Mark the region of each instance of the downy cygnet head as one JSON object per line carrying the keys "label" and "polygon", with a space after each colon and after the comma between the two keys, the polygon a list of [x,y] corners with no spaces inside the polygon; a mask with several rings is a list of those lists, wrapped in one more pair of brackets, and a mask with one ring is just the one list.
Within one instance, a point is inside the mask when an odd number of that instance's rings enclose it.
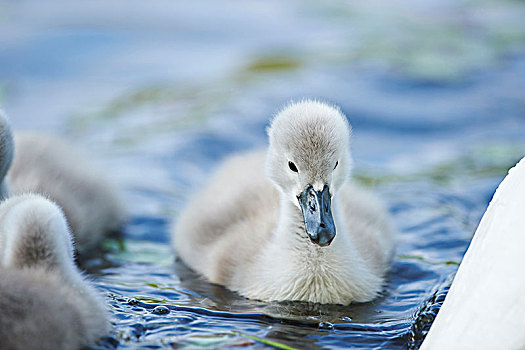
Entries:
{"label": "downy cygnet head", "polygon": [[269,140],[269,147],[266,160],[266,169],[267,175],[276,186],[284,197],[288,199],[301,209],[307,234],[313,242],[321,246],[328,246],[335,236],[336,232],[331,209],[331,199],[347,179],[349,175],[351,164],[349,148],[349,141],[351,128],[346,118],[338,108],[316,101],[306,100],[297,103],[293,103],[287,106],[274,117],[268,130]]}

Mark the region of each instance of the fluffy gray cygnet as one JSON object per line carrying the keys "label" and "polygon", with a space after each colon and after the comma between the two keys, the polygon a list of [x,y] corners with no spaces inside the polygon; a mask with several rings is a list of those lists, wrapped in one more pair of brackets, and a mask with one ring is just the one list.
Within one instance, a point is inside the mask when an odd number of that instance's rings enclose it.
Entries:
{"label": "fluffy gray cygnet", "polygon": [[394,249],[393,233],[385,210],[375,197],[349,180],[352,162],[349,148],[351,129],[346,118],[338,108],[316,101],[306,100],[286,106],[272,121],[268,129],[269,146],[266,152],[237,155],[226,161],[204,189],[193,197],[178,219],[174,232],[173,245],[179,257],[188,265],[212,282],[221,284],[245,297],[267,301],[293,300],[346,305],[352,302],[365,302],[376,298],[384,287],[386,273],[390,265]]}
{"label": "fluffy gray cygnet", "polygon": [[25,133],[13,135],[7,117],[0,112],[0,198],[7,198],[10,194],[25,193],[40,193],[56,202],[63,210],[74,235],[76,247],[80,254],[92,250],[97,247],[108,233],[120,230],[125,217],[118,194],[103,172],[95,167],[69,144],[53,137],[35,133]]}
{"label": "fluffy gray cygnet", "polygon": [[45,350],[78,349],[91,345],[109,332],[110,328],[108,313],[103,299],[96,290],[82,275],[74,263],[71,234],[62,211],[56,204],[39,195],[26,194],[12,197],[0,204],[0,349],[19,350],[41,349]]}

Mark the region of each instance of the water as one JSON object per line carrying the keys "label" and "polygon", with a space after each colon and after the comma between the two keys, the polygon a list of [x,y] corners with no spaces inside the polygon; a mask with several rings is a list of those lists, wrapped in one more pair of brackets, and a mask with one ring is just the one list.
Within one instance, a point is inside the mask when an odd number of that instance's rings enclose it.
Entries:
{"label": "water", "polygon": [[[379,2],[315,1],[217,2],[111,0],[70,3],[0,0],[0,102],[11,117],[15,130],[38,129],[64,136],[96,157],[122,190],[130,218],[121,241],[107,240],[105,253],[81,263],[105,295],[113,313],[114,331],[94,348],[111,349],[262,347],[281,344],[300,348],[398,348],[417,347],[440,306],[456,268],[495,189],[511,165],[525,153],[525,3],[518,1],[403,1]],[[370,303],[347,306],[324,306],[301,303],[264,303],[245,299],[220,287],[206,282],[175,260],[168,244],[171,225],[193,191],[202,186],[220,161],[235,151],[266,146],[265,127],[270,117],[291,98],[316,97],[337,103],[349,116],[354,129],[352,146],[356,179],[379,194],[390,210],[398,235],[397,255],[383,296]]]}

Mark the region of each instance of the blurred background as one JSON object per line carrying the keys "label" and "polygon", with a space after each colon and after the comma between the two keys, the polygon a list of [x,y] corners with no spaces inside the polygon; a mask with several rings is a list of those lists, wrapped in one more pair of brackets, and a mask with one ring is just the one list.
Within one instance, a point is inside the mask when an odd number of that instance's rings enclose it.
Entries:
{"label": "blurred background", "polygon": [[[417,345],[439,307],[449,282],[496,187],[511,166],[525,153],[525,2],[517,0],[321,1],[300,0],[234,1],[103,0],[71,1],[0,0],[0,105],[8,114],[15,130],[37,129],[67,138],[97,159],[121,188],[131,218],[121,242],[106,241],[107,252],[85,266],[108,297],[114,314],[115,332],[101,343],[99,348],[225,347],[229,346],[262,347],[264,339],[301,348],[375,347],[398,348]],[[384,297],[372,303],[347,307],[334,307],[249,301],[203,281],[181,266],[174,267],[174,257],[168,245],[170,228],[191,192],[200,187],[223,158],[236,151],[266,146],[265,128],[270,117],[290,100],[312,97],[340,105],[355,129],[352,142],[356,180],[376,190],[388,206],[399,234],[398,253]]]}

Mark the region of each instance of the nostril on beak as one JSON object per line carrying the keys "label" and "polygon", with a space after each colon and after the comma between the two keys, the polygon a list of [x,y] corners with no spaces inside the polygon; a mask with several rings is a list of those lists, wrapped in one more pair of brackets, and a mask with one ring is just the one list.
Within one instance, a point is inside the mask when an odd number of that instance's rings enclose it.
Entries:
{"label": "nostril on beak", "polygon": [[322,228],[326,228],[326,225],[323,223],[321,223],[320,226]]}

